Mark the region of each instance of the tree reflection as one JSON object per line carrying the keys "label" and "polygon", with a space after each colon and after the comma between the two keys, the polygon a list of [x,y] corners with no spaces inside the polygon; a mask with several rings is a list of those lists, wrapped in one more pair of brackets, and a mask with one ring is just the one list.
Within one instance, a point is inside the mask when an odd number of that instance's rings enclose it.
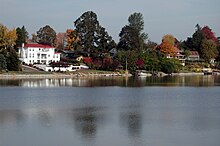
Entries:
{"label": "tree reflection", "polygon": [[24,123],[26,119],[26,117],[24,113],[21,112],[23,111],[17,110],[0,110],[0,124],[4,125],[5,124],[11,123],[15,123],[20,126],[24,125]]}
{"label": "tree reflection", "polygon": [[128,112],[130,113],[125,113],[121,114],[120,119],[121,119],[121,123],[122,125],[127,127],[128,131],[128,134],[133,137],[140,137],[141,133],[142,125],[142,114],[141,116],[140,112]]}
{"label": "tree reflection", "polygon": [[212,86],[219,85],[220,83],[220,76],[208,76],[204,75],[204,76],[200,75],[196,76],[197,75],[194,75],[190,76],[175,76],[153,77],[142,77],[144,78],[138,77],[106,77],[95,77],[73,78],[60,78],[36,79],[11,79],[3,80],[5,79],[0,79],[0,86],[14,86],[33,87],[58,87],[62,86],[81,87],[86,87],[107,86],[114,86],[133,87],[154,86]]}
{"label": "tree reflection", "polygon": [[73,112],[73,116],[74,120],[75,128],[82,136],[87,138],[91,137],[95,137],[97,133],[97,129],[100,123],[104,121],[104,116],[101,111],[102,108],[92,107],[84,107],[86,108],[74,109]]}

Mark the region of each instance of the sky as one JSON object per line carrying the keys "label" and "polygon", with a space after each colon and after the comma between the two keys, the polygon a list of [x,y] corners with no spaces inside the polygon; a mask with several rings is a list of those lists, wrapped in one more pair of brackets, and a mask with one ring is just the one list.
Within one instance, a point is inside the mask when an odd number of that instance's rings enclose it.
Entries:
{"label": "sky", "polygon": [[148,33],[149,39],[160,44],[163,35],[168,34],[172,34],[179,40],[185,40],[194,33],[196,24],[200,24],[200,26],[208,26],[215,32],[216,36],[220,36],[220,0],[0,0],[0,23],[10,28],[15,28],[25,26],[30,35],[31,34],[35,33],[42,27],[49,25],[57,32],[64,32],[70,28],[74,29],[73,22],[83,14],[84,12],[91,11],[95,12],[101,25],[106,29],[116,42],[118,42],[119,38],[118,36],[123,26],[128,25],[128,17],[135,12],[141,12],[144,18],[144,32]]}

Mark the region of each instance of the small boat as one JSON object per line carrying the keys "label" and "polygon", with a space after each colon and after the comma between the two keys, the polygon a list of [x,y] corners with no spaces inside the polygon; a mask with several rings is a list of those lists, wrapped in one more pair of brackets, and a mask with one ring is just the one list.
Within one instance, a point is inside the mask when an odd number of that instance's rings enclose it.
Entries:
{"label": "small boat", "polygon": [[145,71],[140,70],[142,71],[137,71],[136,75],[139,77],[148,77],[153,75],[150,73],[148,73]]}

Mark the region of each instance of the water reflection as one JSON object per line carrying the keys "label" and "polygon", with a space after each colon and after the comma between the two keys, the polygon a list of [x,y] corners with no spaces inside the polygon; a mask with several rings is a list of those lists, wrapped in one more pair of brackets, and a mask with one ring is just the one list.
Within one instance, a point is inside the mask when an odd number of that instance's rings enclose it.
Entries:
{"label": "water reflection", "polygon": [[102,111],[104,109],[101,107],[83,107],[85,108],[81,108],[73,109],[72,112],[72,119],[74,124],[74,128],[79,132],[82,137],[87,138],[91,137],[95,137],[97,132],[97,128],[100,127],[101,123],[105,122],[104,121],[104,115]]}
{"label": "water reflection", "polygon": [[0,79],[0,86],[13,86],[32,87],[60,87],[64,86],[75,87],[84,87],[105,86],[112,86],[133,87],[154,86],[219,86],[220,84],[220,76],[176,76],[172,77],[170,76],[166,76],[164,77],[147,77],[142,78],[140,77],[136,78],[130,77],[131,78],[117,77],[93,78],[77,78],[49,79]]}
{"label": "water reflection", "polygon": [[139,137],[141,136],[142,122],[142,115],[140,113],[132,112],[130,113],[125,113],[121,115],[121,121],[122,125],[127,127],[128,132],[129,136],[134,137]]}
{"label": "water reflection", "polygon": [[[183,146],[187,145],[200,146],[219,146],[220,124],[220,106],[219,87],[203,87],[199,88],[189,87],[172,87],[153,87],[131,88],[115,87],[93,88],[71,88],[67,87],[57,88],[32,88],[10,87],[0,87],[0,145],[16,145],[20,146],[39,145],[44,145],[51,146],[58,145],[97,146],[102,145],[109,146],[116,145],[137,146],[148,145],[167,146],[174,145]],[[137,85],[142,86],[148,78],[143,79],[134,79]],[[184,82],[180,79],[176,79],[175,82],[180,82]],[[168,80],[170,85],[175,81]],[[208,79],[201,83],[211,82]],[[123,78],[119,81],[124,83]],[[127,81],[128,85],[132,81]],[[151,78],[153,81],[158,79]]]}
{"label": "water reflection", "polygon": [[26,115],[19,110],[0,110],[0,124],[2,125],[10,123],[12,124],[16,124],[18,127],[24,125],[24,123],[26,119]]}

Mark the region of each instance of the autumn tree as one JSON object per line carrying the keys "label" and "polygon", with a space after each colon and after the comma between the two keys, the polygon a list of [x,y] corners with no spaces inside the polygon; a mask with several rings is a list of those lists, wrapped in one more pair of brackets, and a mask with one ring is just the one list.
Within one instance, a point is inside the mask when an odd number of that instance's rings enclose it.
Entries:
{"label": "autumn tree", "polygon": [[16,41],[16,45],[17,47],[21,47],[23,42],[25,44],[26,44],[28,39],[28,33],[25,27],[23,26],[22,28],[18,27],[16,30],[17,37]]}
{"label": "autumn tree", "polygon": [[48,25],[44,26],[44,27],[39,29],[37,32],[37,39],[38,43],[48,45],[54,46],[55,47],[56,34],[55,30]]}
{"label": "autumn tree", "polygon": [[67,29],[66,33],[67,39],[67,48],[71,50],[76,50],[78,47],[78,39],[79,41],[77,34],[77,32],[75,30],[71,29]]}
{"label": "autumn tree", "polygon": [[16,43],[17,36],[16,31],[16,29],[12,29],[12,30],[9,29],[5,26],[1,24],[0,25],[0,48],[4,48],[8,49],[9,48],[13,48]]}
{"label": "autumn tree", "polygon": [[201,31],[204,33],[206,39],[208,40],[212,40],[217,44],[218,44],[218,40],[216,36],[215,37],[215,33],[211,30],[213,29],[211,29],[207,26],[204,26]]}
{"label": "autumn tree", "polygon": [[175,39],[173,35],[167,34],[168,35],[164,35],[162,39],[162,43],[155,48],[164,54],[167,55],[169,55],[167,54],[172,55],[174,52],[175,46],[174,48]]}
{"label": "autumn tree", "polygon": [[56,47],[59,49],[63,50],[64,49],[67,42],[67,34],[65,33],[58,33],[56,36]]}
{"label": "autumn tree", "polygon": [[201,51],[203,59],[207,62],[208,62],[212,59],[217,57],[218,56],[218,52],[216,43],[212,40],[203,40],[201,47]]}
{"label": "autumn tree", "polygon": [[171,56],[174,51],[174,46],[169,43],[165,42],[163,42],[159,45],[158,45],[156,49],[157,49],[164,54],[166,55],[170,54]]}
{"label": "autumn tree", "polygon": [[162,41],[163,43],[167,43],[173,46],[174,46],[175,42],[175,40],[174,36],[170,34],[167,34],[163,36]]}
{"label": "autumn tree", "polygon": [[6,40],[5,36],[7,29],[7,27],[1,24],[0,25],[0,48],[4,48],[6,45]]}

